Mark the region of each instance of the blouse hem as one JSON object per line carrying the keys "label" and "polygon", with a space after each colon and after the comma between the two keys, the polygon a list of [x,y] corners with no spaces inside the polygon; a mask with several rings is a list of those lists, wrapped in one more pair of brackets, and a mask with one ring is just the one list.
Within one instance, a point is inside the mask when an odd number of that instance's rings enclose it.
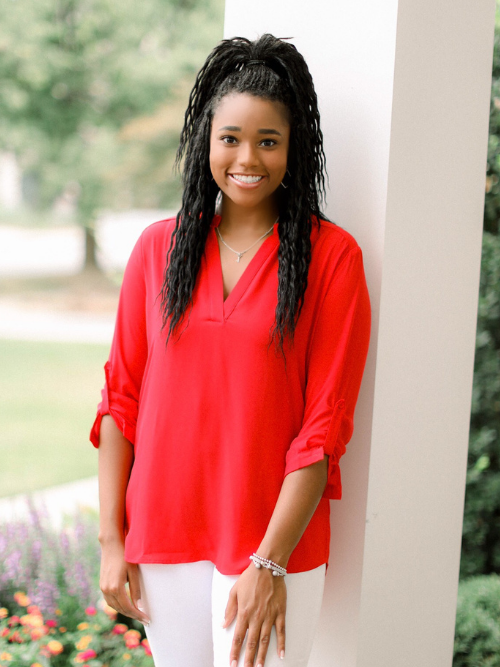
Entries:
{"label": "blouse hem", "polygon": [[[239,575],[247,568],[234,568],[218,567],[217,560],[199,555],[172,553],[158,553],[155,554],[132,557],[125,554],[127,562],[138,564],[174,564],[191,563],[204,561],[211,562],[221,574],[231,576]],[[302,569],[291,568],[287,568],[287,573],[291,574],[313,570],[321,565],[325,564],[328,570],[329,557],[325,556],[319,558],[319,562],[315,562],[306,566]]]}

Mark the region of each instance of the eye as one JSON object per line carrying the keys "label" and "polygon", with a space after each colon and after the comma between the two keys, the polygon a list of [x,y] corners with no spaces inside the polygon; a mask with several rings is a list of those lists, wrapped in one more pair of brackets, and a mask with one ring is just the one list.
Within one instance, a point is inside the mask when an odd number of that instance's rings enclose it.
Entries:
{"label": "eye", "polygon": [[223,143],[230,144],[230,145],[236,143],[237,143],[237,138],[231,135],[225,135],[221,137],[220,138],[220,139]]}
{"label": "eye", "polygon": [[277,142],[275,140],[271,139],[264,139],[260,144],[266,147],[271,147],[275,145],[276,145]]}

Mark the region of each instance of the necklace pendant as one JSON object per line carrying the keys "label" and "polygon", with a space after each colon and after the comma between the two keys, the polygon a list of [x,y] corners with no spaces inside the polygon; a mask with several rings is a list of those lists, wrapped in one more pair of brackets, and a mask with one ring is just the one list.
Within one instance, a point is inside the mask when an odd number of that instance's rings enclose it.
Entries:
{"label": "necklace pendant", "polygon": [[238,256],[236,261],[239,263],[242,256],[242,253],[238,253]]}

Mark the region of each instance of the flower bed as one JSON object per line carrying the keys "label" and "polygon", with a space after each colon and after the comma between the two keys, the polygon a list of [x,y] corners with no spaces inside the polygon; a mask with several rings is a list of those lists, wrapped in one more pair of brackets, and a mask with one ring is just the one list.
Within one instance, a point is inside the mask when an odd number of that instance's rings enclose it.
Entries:
{"label": "flower bed", "polygon": [[0,525],[0,667],[150,667],[154,667],[148,642],[141,624],[126,617],[119,616],[103,599],[98,586],[100,551],[97,535],[98,528],[95,514],[78,514],[72,522],[58,532],[48,526],[47,517],[31,508],[29,520]]}

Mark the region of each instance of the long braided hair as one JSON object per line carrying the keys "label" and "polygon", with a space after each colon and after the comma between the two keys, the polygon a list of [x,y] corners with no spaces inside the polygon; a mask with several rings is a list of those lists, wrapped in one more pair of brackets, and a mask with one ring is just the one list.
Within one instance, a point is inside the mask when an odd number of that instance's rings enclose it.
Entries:
{"label": "long braided hair", "polygon": [[244,93],[268,100],[281,102],[288,110],[291,128],[286,178],[289,182],[286,189],[280,188],[278,200],[279,213],[278,288],[274,330],[270,332],[272,340],[276,338],[282,353],[285,335],[293,336],[303,303],[311,255],[310,231],[314,219],[319,226],[320,203],[325,193],[325,159],[316,92],[305,60],[293,45],[269,34],[265,34],[253,42],[241,37],[224,40],[215,47],[199,72],[189,98],[176,159],[177,167],[184,156],[182,202],[170,243],[162,288],[160,295],[163,327],[168,327],[167,341],[184,317],[187,307],[193,305],[192,296],[212,219],[215,213],[215,203],[219,189],[212,177],[209,164],[211,122],[218,104],[227,94]]}

